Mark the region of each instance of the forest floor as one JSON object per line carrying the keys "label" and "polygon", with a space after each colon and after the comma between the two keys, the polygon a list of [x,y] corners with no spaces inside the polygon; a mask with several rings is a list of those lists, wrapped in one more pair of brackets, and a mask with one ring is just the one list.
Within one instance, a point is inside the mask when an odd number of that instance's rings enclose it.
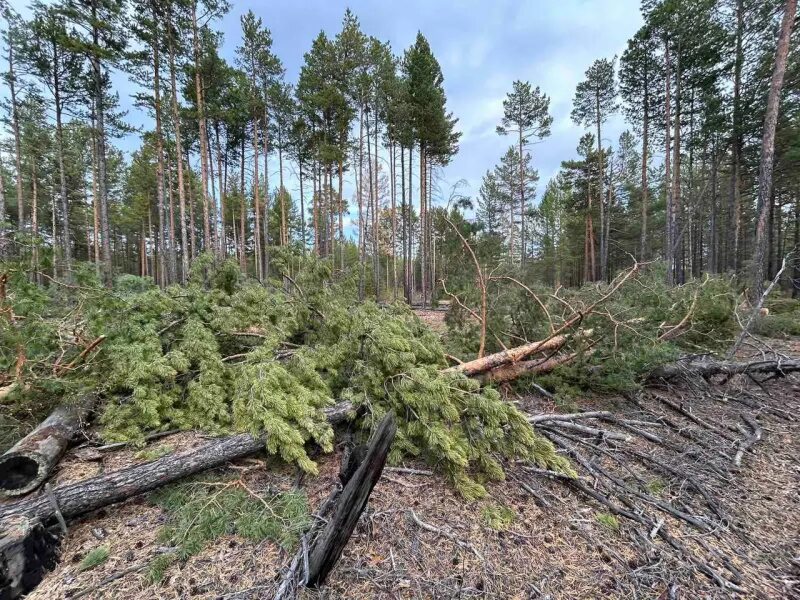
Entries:
{"label": "forest floor", "polygon": [[[587,463],[573,462],[587,487],[644,520],[611,515],[608,507],[565,484],[531,472],[526,465],[508,465],[506,481],[488,484],[489,498],[466,503],[442,477],[429,474],[425,465],[408,462],[402,467],[423,470],[422,474],[387,467],[342,557],[322,591],[303,591],[302,598],[323,598],[800,598],[800,377],[795,375],[761,384],[740,375],[726,382],[694,382],[651,388],[633,397],[582,398],[573,409],[613,411],[615,416],[650,432],[658,443],[633,435],[625,442],[612,437],[631,432],[613,424],[603,424],[604,436],[582,437],[568,430],[547,430]],[[58,567],[27,597],[32,600],[79,597],[140,599],[163,598],[272,598],[276,575],[291,557],[272,541],[255,544],[236,536],[222,536],[183,563],[172,564],[161,584],[147,583],[146,566],[159,551],[158,534],[166,515],[145,496],[103,510],[70,526]],[[288,490],[299,484],[295,470],[260,457],[230,465],[225,472],[238,474],[252,491]],[[130,465],[140,460],[135,450],[122,450],[97,458],[78,448],[61,462],[55,485]],[[321,474],[300,481],[313,511],[338,481],[339,452],[317,458]],[[563,411],[541,397],[509,397],[530,415]],[[186,450],[205,441],[199,434],[178,434],[152,444]],[[740,468],[732,460],[749,434],[747,418],[758,421],[763,437],[744,453]],[[107,545],[110,558],[92,570],[81,572],[78,564],[89,551]],[[782,342],[781,351],[800,357],[800,342]]]}

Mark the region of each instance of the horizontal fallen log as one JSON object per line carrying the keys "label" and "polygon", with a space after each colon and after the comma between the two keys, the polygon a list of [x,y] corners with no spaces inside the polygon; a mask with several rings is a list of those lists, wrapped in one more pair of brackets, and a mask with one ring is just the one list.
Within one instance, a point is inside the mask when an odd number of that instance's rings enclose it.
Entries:
{"label": "horizontal fallen log", "polygon": [[560,349],[568,339],[568,335],[557,335],[547,339],[529,343],[497,353],[450,367],[443,372],[459,372],[471,377],[508,364],[520,361],[537,352],[554,352]]}
{"label": "horizontal fallen log", "polygon": [[524,375],[533,375],[549,373],[559,366],[567,364],[576,358],[577,353],[570,354],[537,360],[530,360],[507,364],[477,376],[480,381],[485,384],[489,383],[493,383],[497,384],[512,381]]}
{"label": "horizontal fallen log", "polygon": [[745,362],[725,361],[706,359],[687,361],[679,361],[661,366],[651,371],[648,376],[648,380],[669,379],[677,377],[696,376],[709,377],[715,375],[726,375],[730,376],[740,374],[778,374],[783,375],[795,372],[800,372],[800,360],[792,359],[780,359]]}
{"label": "horizontal fallen log", "polygon": [[82,425],[94,400],[86,398],[79,405],[69,406],[59,406],[36,428],[0,457],[0,495],[15,496],[27,494],[40,486],[50,475],[52,471]]}
{"label": "horizontal fallen log", "polygon": [[[45,527],[53,518],[70,519],[127,499],[181,479],[244,457],[264,449],[266,440],[244,433],[218,439],[188,452],[166,456],[156,460],[78,482],[57,487],[47,493],[0,505],[0,600],[14,599],[34,588],[41,580],[45,571],[52,568],[59,541],[58,537],[50,534]],[[329,422],[334,426],[346,422],[352,414],[352,403],[341,402],[325,410]]]}
{"label": "horizontal fallen log", "polygon": [[[264,448],[264,439],[243,433],[218,439],[188,452],[169,455],[150,462],[133,466],[81,481],[53,488],[53,494],[60,511],[66,520],[154,489],[185,477],[213,468],[254,453]],[[51,502],[46,495],[40,495],[0,506],[0,524],[9,517],[18,516],[48,521],[56,515]],[[323,411],[332,425],[340,424],[348,420],[353,405],[348,402],[341,402]]]}

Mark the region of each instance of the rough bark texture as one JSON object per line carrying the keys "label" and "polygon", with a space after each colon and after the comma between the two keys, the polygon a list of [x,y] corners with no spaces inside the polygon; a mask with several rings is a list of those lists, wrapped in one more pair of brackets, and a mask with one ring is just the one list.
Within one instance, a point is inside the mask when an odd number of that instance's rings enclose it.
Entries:
{"label": "rough bark texture", "polygon": [[769,360],[750,362],[720,361],[711,360],[697,360],[699,361],[677,362],[662,366],[654,370],[649,374],[648,379],[668,379],[681,376],[697,376],[708,377],[721,374],[730,376],[738,374],[787,374],[800,371],[800,360]]}
{"label": "rough bark texture", "polygon": [[59,406],[35,429],[0,457],[0,493],[9,496],[18,496],[31,492],[46,480],[74,437],[87,413],[89,402],[82,406]]}
{"label": "rough bark texture", "polygon": [[564,335],[557,335],[545,340],[532,342],[451,367],[447,368],[442,372],[459,372],[468,376],[472,376],[487,372],[504,365],[520,361],[537,352],[555,352],[566,343],[568,336]]}
{"label": "rough bark texture", "polygon": [[[225,463],[254,453],[264,448],[264,440],[245,433],[221,438],[192,451],[175,455],[170,455],[148,463],[138,465],[53,489],[53,494],[60,511],[65,520],[154,489],[177,480],[221,465]],[[44,522],[56,515],[51,499],[43,494],[35,497],[0,506],[0,523],[5,523],[8,518],[18,516],[40,519]],[[326,415],[332,426],[344,422],[352,409],[351,403],[343,402],[325,410]]]}
{"label": "rough bark texture", "polygon": [[522,361],[504,365],[478,376],[479,380],[484,384],[495,383],[495,384],[508,382],[524,375],[532,375],[548,373],[560,365],[566,364],[575,359],[578,354],[575,353],[543,359]]}
{"label": "rough bark texture", "polygon": [[753,277],[751,295],[754,303],[763,294],[765,274],[765,258],[767,247],[767,224],[772,186],[775,138],[781,93],[786,67],[790,39],[796,11],[797,0],[787,0],[779,36],[768,98],[764,126],[759,175],[759,193],[758,197],[759,215],[756,230],[756,239],[753,260]]}
{"label": "rough bark texture", "polygon": [[324,583],[327,576],[339,558],[353,531],[373,489],[381,476],[390,447],[396,433],[397,427],[393,414],[389,413],[382,420],[371,440],[363,461],[344,487],[333,515],[311,550],[309,558],[309,570],[306,585],[310,587],[316,587]]}

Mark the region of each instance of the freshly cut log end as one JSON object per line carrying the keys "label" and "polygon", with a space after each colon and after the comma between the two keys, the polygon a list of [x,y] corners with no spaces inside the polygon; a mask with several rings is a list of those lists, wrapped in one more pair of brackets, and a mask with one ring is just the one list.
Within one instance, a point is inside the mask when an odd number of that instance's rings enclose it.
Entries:
{"label": "freshly cut log end", "polygon": [[21,440],[0,458],[0,495],[17,496],[26,494],[36,489],[47,479],[79,429],[87,413],[90,401],[80,406],[59,406],[35,429]]}

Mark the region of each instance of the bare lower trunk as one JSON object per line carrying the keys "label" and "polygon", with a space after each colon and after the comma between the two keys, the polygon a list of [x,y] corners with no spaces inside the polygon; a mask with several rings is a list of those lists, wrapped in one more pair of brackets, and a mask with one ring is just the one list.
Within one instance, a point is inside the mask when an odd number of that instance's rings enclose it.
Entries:
{"label": "bare lower trunk", "polygon": [[767,242],[766,229],[771,194],[774,157],[775,134],[779,110],[780,99],[786,67],[790,39],[796,11],[797,0],[786,0],[783,18],[777,46],[773,72],[767,102],[767,108],[765,117],[759,173],[759,182],[758,203],[760,208],[756,231],[756,238],[753,259],[753,271],[751,291],[751,301],[754,302],[762,296],[764,288],[764,278],[765,258]]}

